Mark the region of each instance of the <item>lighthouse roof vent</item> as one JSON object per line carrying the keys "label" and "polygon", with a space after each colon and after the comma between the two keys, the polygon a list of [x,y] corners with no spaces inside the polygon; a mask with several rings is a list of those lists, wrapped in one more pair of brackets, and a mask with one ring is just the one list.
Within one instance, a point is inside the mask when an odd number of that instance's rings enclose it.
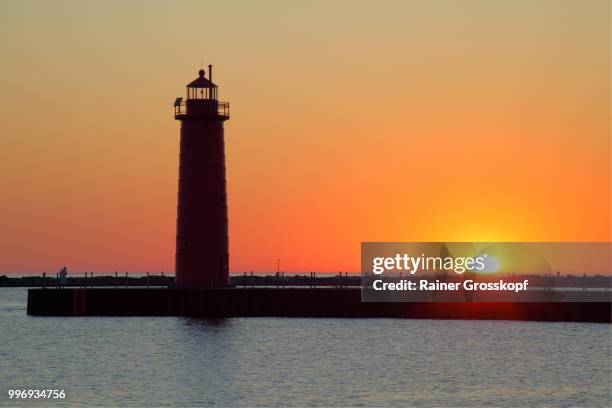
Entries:
{"label": "lighthouse roof vent", "polygon": [[217,87],[215,84],[205,77],[205,71],[202,69],[198,71],[199,77],[194,80],[188,84],[187,83],[187,88],[212,88]]}

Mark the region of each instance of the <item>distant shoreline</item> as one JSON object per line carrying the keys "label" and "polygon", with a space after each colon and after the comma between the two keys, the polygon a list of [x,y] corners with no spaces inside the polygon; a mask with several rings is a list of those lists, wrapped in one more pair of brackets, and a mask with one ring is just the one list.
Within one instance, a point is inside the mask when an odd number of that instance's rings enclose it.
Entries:
{"label": "distant shoreline", "polygon": [[[311,287],[323,286],[342,287],[359,287],[361,283],[361,275],[328,275],[311,277],[307,275],[298,274],[292,275],[283,275],[269,274],[263,275],[237,274],[230,277],[230,286],[241,287],[261,286],[274,287],[294,286]],[[119,275],[101,274],[97,276],[69,276],[63,286],[68,287],[148,287],[170,287],[174,285],[174,275],[168,275]],[[516,275],[517,276],[503,277],[509,281],[521,281],[528,277],[531,286],[541,287],[588,288],[612,288],[612,276],[595,275],[582,277],[570,275],[560,276]],[[5,275],[0,275],[0,287],[55,287],[59,284],[56,277],[29,276],[13,277]],[[495,276],[479,277],[479,281],[485,282],[498,279],[499,275]],[[461,282],[457,277],[447,277],[446,282]],[[423,276],[419,278],[435,280],[436,276]]]}

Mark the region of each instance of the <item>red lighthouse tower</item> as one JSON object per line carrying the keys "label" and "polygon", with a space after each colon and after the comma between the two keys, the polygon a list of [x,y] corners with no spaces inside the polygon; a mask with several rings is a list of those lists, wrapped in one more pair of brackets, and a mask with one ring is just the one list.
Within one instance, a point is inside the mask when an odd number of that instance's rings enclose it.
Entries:
{"label": "red lighthouse tower", "polygon": [[177,222],[176,253],[176,285],[184,287],[221,287],[229,285],[228,221],[223,122],[229,119],[229,103],[217,100],[218,88],[212,81],[212,66],[208,65],[209,74],[207,79],[204,70],[200,70],[198,78],[187,84],[186,100],[177,97],[175,104],[175,119],[181,121],[180,136],[180,153]]}

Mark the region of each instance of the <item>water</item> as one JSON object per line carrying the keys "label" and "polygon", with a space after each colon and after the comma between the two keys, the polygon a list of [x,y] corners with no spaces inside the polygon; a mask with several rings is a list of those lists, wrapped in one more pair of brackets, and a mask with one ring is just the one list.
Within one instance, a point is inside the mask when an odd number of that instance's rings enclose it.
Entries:
{"label": "water", "polygon": [[[490,321],[456,321],[373,319],[238,318],[212,321],[173,317],[113,317],[65,318],[31,317],[26,315],[26,288],[0,288],[0,405],[15,406],[166,406],[170,405],[187,406],[467,406],[611,406],[611,358],[612,337],[611,326],[606,324]],[[7,389],[33,389],[52,388],[66,390],[66,400],[8,400]]]}

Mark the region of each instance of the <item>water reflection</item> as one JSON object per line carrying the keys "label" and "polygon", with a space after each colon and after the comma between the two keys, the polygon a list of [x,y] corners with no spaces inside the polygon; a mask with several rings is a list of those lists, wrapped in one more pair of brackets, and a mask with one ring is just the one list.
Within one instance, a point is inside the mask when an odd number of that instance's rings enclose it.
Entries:
{"label": "water reflection", "polygon": [[207,318],[185,317],[178,318],[187,326],[193,326],[205,328],[212,327],[230,327],[232,324],[232,318]]}
{"label": "water reflection", "polygon": [[255,318],[209,319],[164,317],[42,318],[27,316],[23,308],[6,307],[25,300],[25,291],[11,288],[0,293],[1,342],[0,383],[5,387],[63,387],[69,398],[64,404],[104,406],[356,406],[476,406],[608,406],[610,393],[612,334],[607,324],[380,319],[323,319]]}

